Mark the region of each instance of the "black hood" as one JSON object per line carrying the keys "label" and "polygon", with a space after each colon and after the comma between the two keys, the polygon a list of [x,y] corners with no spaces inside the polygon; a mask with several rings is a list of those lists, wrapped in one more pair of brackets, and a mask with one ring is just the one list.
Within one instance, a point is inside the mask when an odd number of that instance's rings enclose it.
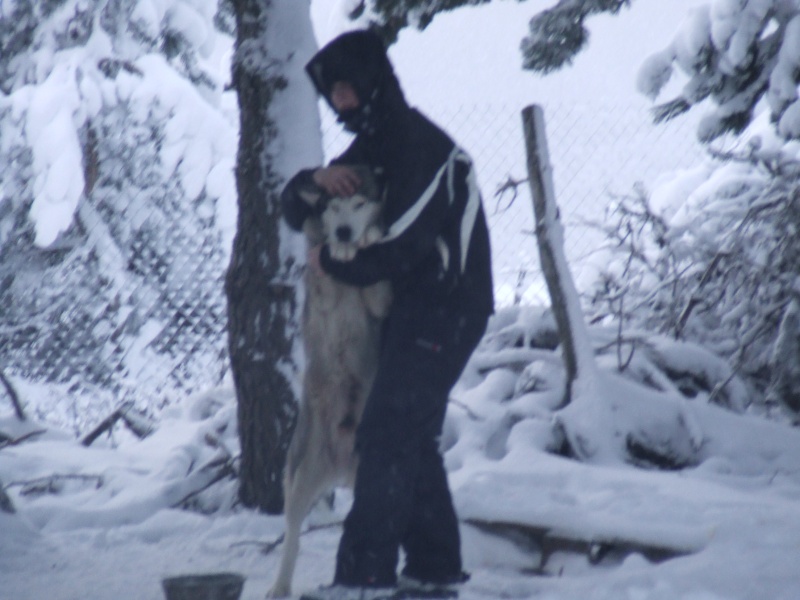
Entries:
{"label": "black hood", "polygon": [[360,102],[359,108],[339,115],[341,120],[350,131],[373,133],[396,112],[408,108],[384,45],[379,36],[370,30],[357,30],[340,35],[320,50],[306,65],[306,70],[319,93],[324,96],[332,108],[330,93],[334,82],[344,81],[353,85]]}

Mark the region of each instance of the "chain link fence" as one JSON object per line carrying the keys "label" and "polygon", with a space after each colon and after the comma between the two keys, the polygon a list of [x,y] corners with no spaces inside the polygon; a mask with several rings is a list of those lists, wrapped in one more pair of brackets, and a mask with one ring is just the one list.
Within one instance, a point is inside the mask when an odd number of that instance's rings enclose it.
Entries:
{"label": "chain link fence", "polygon": [[[11,376],[24,402],[33,400],[36,416],[84,432],[124,401],[153,412],[186,395],[219,384],[227,372],[226,309],[223,282],[229,249],[215,222],[212,202],[202,194],[187,207],[182,192],[149,173],[150,167],[128,160],[118,145],[99,149],[105,159],[98,163],[98,186],[79,212],[79,227],[57,247],[44,251],[21,251],[0,257],[0,366]],[[690,121],[653,126],[645,109],[617,104],[599,110],[594,106],[544,106],[556,193],[566,231],[567,254],[579,287],[604,239],[585,223],[600,219],[612,195],[629,192],[637,181],[650,186],[660,174],[694,164],[704,156]],[[498,307],[518,303],[548,303],[538,264],[519,107],[475,104],[426,112],[474,158],[490,226]],[[327,109],[323,111],[323,141],[327,160],[341,152],[350,141]],[[136,157],[158,138],[145,130]],[[126,131],[142,123],[125,123]]]}
{"label": "chain link fence", "polygon": [[[0,162],[18,175],[15,198],[19,213],[7,212],[0,238],[0,365],[30,416],[70,429],[80,436],[122,404],[153,413],[183,397],[219,383],[227,370],[226,307],[223,284],[228,252],[216,215],[214,199],[204,192],[188,194],[178,177],[167,177],[159,156],[164,124],[123,105],[96,118],[85,135],[86,191],[70,229],[48,248],[37,248],[33,242],[33,225],[28,216],[33,175],[30,151],[11,160],[0,151]],[[0,407],[7,405],[0,391]]]}

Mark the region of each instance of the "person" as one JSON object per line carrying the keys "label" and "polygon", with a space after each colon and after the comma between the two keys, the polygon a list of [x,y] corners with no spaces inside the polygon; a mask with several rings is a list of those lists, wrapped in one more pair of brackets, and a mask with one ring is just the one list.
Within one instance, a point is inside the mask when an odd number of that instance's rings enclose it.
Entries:
{"label": "person", "polygon": [[330,195],[351,195],[358,186],[358,176],[348,165],[367,165],[382,182],[385,192],[384,217],[388,227],[385,239],[358,250],[354,258],[344,263],[332,259],[326,244],[310,251],[308,261],[336,279],[355,286],[368,286],[384,279],[392,282],[394,301],[384,324],[377,374],[355,436],[359,461],[351,508],[345,520],[338,551],[333,584],[303,597],[309,600],[337,600],[382,598],[398,587],[399,548],[406,552],[401,581],[450,597],[451,587],[468,579],[462,568],[459,529],[439,445],[449,394],[484,333],[494,305],[489,236],[474,169],[469,156],[425,116],[408,105],[380,37],[367,29],[344,33],[319,51],[305,67],[308,74],[347,130],[357,134],[347,150],[328,166],[301,170],[286,184],[281,201],[287,223],[297,231],[313,210],[298,192],[312,181]]}

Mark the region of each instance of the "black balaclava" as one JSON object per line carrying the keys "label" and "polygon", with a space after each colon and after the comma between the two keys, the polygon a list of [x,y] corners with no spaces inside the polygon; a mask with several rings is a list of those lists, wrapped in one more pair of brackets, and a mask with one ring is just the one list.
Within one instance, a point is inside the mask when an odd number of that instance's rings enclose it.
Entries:
{"label": "black balaclava", "polygon": [[355,109],[338,112],[340,122],[351,132],[372,135],[397,111],[408,108],[381,38],[371,30],[357,30],[343,34],[332,41],[319,51],[306,66],[306,70],[315,86],[333,108],[330,95],[333,84],[338,81],[345,81],[353,86],[359,99],[359,106]]}

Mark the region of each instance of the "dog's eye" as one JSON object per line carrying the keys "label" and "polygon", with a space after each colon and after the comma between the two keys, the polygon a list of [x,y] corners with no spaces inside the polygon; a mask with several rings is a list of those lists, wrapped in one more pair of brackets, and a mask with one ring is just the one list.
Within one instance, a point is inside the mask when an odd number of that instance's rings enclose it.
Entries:
{"label": "dog's eye", "polygon": [[366,202],[364,201],[360,201],[355,204],[355,210],[359,210],[366,206]]}

